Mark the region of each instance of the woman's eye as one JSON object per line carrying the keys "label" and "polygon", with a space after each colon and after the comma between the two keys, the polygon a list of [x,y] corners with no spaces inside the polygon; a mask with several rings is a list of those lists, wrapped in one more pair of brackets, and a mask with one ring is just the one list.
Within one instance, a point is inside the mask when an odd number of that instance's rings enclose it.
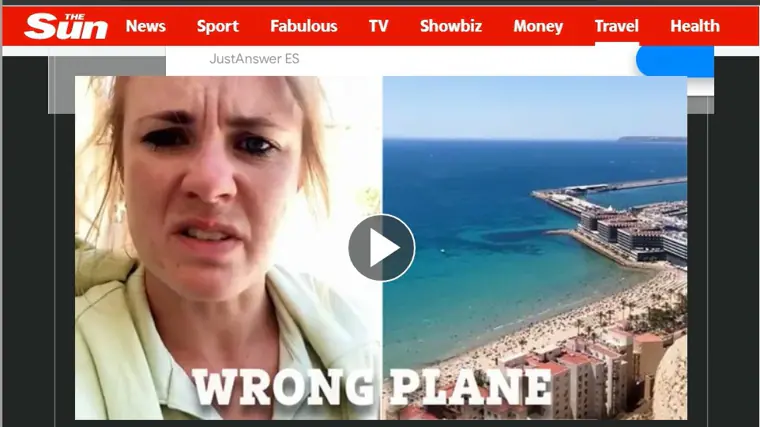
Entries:
{"label": "woman's eye", "polygon": [[142,138],[142,142],[153,146],[157,148],[171,147],[188,144],[188,136],[185,129],[177,128],[168,128],[149,132]]}
{"label": "woman's eye", "polygon": [[268,153],[275,148],[273,144],[263,137],[252,135],[245,135],[238,138],[236,142],[236,148],[252,155],[262,156]]}

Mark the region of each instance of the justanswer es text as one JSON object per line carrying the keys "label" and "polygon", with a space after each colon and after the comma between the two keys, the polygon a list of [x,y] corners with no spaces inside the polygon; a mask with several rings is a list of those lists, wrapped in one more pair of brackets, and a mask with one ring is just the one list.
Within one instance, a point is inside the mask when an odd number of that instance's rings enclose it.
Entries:
{"label": "justanswer es text", "polygon": [[209,64],[217,65],[218,64],[234,64],[257,65],[298,64],[300,61],[298,53],[287,53],[284,55],[244,55],[240,53],[231,55],[225,55],[214,53],[209,61]]}

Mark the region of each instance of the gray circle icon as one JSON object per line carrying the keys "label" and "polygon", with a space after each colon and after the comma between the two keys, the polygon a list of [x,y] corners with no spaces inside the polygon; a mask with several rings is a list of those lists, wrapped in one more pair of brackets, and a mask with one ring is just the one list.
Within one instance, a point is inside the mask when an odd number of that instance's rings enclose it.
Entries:
{"label": "gray circle icon", "polygon": [[395,216],[386,214],[377,214],[364,219],[355,227],[350,236],[348,248],[350,258],[353,265],[359,273],[371,280],[381,282],[387,282],[395,280],[405,274],[412,264],[415,256],[416,249],[414,236],[410,229],[405,223]]}

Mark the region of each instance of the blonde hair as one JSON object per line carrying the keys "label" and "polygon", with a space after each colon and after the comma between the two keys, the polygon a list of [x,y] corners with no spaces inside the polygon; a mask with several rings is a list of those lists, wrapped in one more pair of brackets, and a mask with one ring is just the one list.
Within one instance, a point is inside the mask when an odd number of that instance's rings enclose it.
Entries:
{"label": "blonde hair", "polygon": [[[122,214],[126,214],[123,205],[123,165],[121,156],[123,140],[125,86],[129,77],[119,76],[90,77],[88,88],[95,97],[93,130],[76,159],[76,174],[75,218],[77,222],[84,220],[89,225],[83,239],[96,246],[103,231],[108,230],[112,224],[125,222]],[[321,109],[323,93],[319,79],[315,77],[285,77],[287,84],[303,115],[302,169],[303,173],[302,190],[315,214],[329,215],[330,200],[324,150],[324,127]],[[94,217],[88,217],[84,205],[91,200],[98,201]],[[86,162],[93,164],[89,171],[84,167]],[[125,245],[129,242],[128,232],[124,237]]]}

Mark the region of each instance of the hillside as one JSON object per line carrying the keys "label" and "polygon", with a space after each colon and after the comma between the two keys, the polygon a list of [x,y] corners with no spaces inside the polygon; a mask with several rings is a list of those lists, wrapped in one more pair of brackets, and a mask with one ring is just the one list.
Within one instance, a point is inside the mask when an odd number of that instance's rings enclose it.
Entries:
{"label": "hillside", "polygon": [[684,143],[688,141],[686,137],[659,136],[625,136],[618,139],[619,142],[673,142]]}
{"label": "hillside", "polygon": [[652,403],[653,419],[658,420],[687,420],[687,335],[675,341],[666,352],[658,367],[655,378],[653,405]]}

